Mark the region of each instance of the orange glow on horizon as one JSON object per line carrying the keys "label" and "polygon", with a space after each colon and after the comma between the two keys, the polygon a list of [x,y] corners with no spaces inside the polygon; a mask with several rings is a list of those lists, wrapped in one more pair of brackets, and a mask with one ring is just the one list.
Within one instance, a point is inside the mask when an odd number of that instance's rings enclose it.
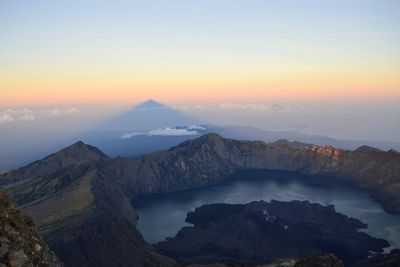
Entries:
{"label": "orange glow on horizon", "polygon": [[279,68],[273,71],[246,71],[240,70],[214,71],[200,70],[196,73],[192,71],[133,71],[107,72],[95,71],[91,72],[53,71],[0,71],[0,102],[0,106],[28,105],[107,102],[112,103],[131,103],[150,98],[171,103],[199,102],[244,101],[320,101],[343,100],[355,101],[360,100],[400,100],[400,78],[395,70],[391,71],[379,71],[368,69],[348,69],[344,71],[326,71],[300,70]]}

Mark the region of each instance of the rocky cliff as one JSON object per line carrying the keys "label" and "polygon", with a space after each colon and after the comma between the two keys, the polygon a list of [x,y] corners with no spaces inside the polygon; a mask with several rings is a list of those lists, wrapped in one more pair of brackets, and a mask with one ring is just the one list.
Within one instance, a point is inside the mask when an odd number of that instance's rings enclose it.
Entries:
{"label": "rocky cliff", "polygon": [[354,151],[337,149],[330,146],[321,147],[294,142],[282,141],[268,144],[258,141],[240,141],[224,138],[215,134],[208,134],[194,140],[187,141],[171,149],[146,155],[137,160],[117,158],[110,162],[104,170],[107,176],[112,177],[118,181],[130,196],[137,196],[151,193],[168,192],[218,183],[237,171],[249,169],[280,170],[292,171],[312,175],[343,178],[369,190],[375,199],[383,204],[384,208],[390,212],[400,212],[400,153],[393,150],[386,152],[368,147],[361,147]]}
{"label": "rocky cliff", "polygon": [[49,248],[37,231],[31,218],[25,215],[18,210],[16,204],[10,200],[9,195],[0,188],[0,266],[41,266],[56,267],[61,265],[53,252]]}

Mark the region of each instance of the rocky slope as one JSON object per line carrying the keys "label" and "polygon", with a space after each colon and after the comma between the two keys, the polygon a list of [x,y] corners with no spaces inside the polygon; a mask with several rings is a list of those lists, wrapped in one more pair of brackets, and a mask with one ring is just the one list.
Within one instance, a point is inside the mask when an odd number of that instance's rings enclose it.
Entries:
{"label": "rocky slope", "polygon": [[294,266],[295,267],[344,267],[342,261],[337,258],[334,254],[320,254],[299,260]]}
{"label": "rocky slope", "polygon": [[186,222],[193,223],[194,227],[183,227],[174,238],[170,238],[155,245],[158,250],[184,263],[197,263],[236,262],[248,265],[260,264],[278,258],[301,258],[324,252],[330,252],[335,254],[347,264],[354,263],[366,258],[370,251],[382,252],[382,248],[389,245],[385,240],[373,238],[358,230],[365,227],[363,223],[336,212],[333,206],[323,206],[303,201],[280,202],[272,200],[271,202],[257,201],[245,205],[235,204],[217,204],[205,205],[187,214]]}
{"label": "rocky slope", "polygon": [[[342,261],[338,259],[335,255],[331,254],[318,254],[302,259],[277,259],[273,261],[268,263],[255,265],[255,267],[344,267]],[[212,264],[188,264],[190,265],[180,264],[173,267],[245,267],[246,265],[238,263],[214,263]]]}
{"label": "rocky slope", "polygon": [[277,169],[326,176],[342,177],[370,190],[376,200],[381,202],[388,211],[399,212],[400,154],[394,150],[386,152],[366,147],[362,147],[354,151],[346,151],[327,146],[323,147],[281,141],[270,144],[259,142],[240,141],[223,138],[215,134],[208,134],[197,139],[186,142],[167,150],[146,155],[136,160],[120,158],[111,159],[95,148],[80,142],[25,167],[0,175],[0,184],[4,185],[24,211],[31,215],[51,247],[64,262],[66,266],[97,266],[102,263],[111,266],[128,266],[132,262],[137,266],[144,266],[150,263],[159,266],[171,265],[172,261],[159,255],[146,243],[135,227],[137,218],[129,200],[139,196],[153,193],[168,192],[214,184],[226,179],[237,171],[249,169]]}
{"label": "rocky slope", "polygon": [[352,266],[353,267],[396,267],[400,266],[400,250],[393,250],[391,253],[387,254],[379,255],[375,255],[377,256],[362,261]]}
{"label": "rocky slope", "polygon": [[8,194],[0,188],[0,266],[41,266],[56,267],[61,265],[55,255],[48,247],[39,234],[31,218],[21,213],[17,208],[15,203],[11,201]]}
{"label": "rocky slope", "polygon": [[[344,263],[333,254],[329,253],[324,253],[322,254],[318,254],[308,257],[301,259],[288,258],[286,259],[277,259],[270,262],[256,265],[255,267],[344,267]],[[382,255],[368,259],[354,265],[351,265],[351,267],[396,267],[400,266],[400,252],[396,251],[389,254]],[[173,267],[245,267],[245,264],[235,263],[214,263],[212,264],[178,264]]]}
{"label": "rocky slope", "polygon": [[2,175],[2,179],[0,181],[2,184],[14,182],[30,178],[47,176],[68,168],[75,165],[79,165],[90,162],[100,162],[105,160],[108,158],[105,154],[95,147],[87,145],[80,141],[65,149],[63,149],[40,160],[34,162],[26,166],[19,169],[10,171]]}
{"label": "rocky slope", "polygon": [[10,191],[21,208],[33,217],[45,239],[54,252],[59,256],[65,266],[170,266],[173,261],[156,253],[143,239],[140,233],[136,229],[137,217],[128,198],[99,170],[99,166],[106,165],[110,159],[98,150],[81,142],[79,142],[71,146],[19,170],[14,171],[6,174],[5,180],[18,181],[5,185],[6,190]]}

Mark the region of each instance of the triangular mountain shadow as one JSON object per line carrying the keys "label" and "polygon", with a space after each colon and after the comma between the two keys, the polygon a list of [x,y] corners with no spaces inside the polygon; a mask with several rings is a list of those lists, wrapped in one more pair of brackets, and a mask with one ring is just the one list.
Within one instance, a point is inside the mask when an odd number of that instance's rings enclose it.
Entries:
{"label": "triangular mountain shadow", "polygon": [[135,106],[134,107],[134,108],[139,109],[149,109],[156,108],[154,109],[160,108],[164,108],[167,106],[163,104],[152,99],[149,99]]}
{"label": "triangular mountain shadow", "polygon": [[[204,130],[200,133],[193,135],[184,135],[180,136],[168,135],[170,136],[162,135],[156,136],[146,134],[150,131],[170,127],[175,129],[175,127],[184,127],[190,125],[204,124],[204,121],[200,119],[157,101],[151,99],[132,107],[125,111],[101,123],[79,136],[75,138],[98,147],[108,155],[112,157],[116,156],[135,157],[142,154],[169,148],[185,140],[195,138],[204,133]],[[129,136],[124,139],[123,136]]]}
{"label": "triangular mountain shadow", "polygon": [[120,135],[130,131],[140,131],[153,130],[159,128],[181,126],[192,124],[201,123],[202,120],[161,103],[154,100],[150,99],[131,108],[101,123],[93,128],[94,131],[116,131]]}

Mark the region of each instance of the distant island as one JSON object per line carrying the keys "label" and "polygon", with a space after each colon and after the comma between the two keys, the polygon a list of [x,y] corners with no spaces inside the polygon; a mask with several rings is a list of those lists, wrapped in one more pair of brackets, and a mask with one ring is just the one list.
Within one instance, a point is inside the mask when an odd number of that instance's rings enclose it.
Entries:
{"label": "distant island", "polygon": [[254,265],[269,262],[278,258],[302,258],[325,252],[333,253],[343,260],[345,264],[353,264],[368,257],[371,251],[380,252],[389,245],[385,240],[373,238],[358,230],[367,226],[361,222],[336,212],[333,206],[324,206],[306,201],[300,201],[282,202],[273,200],[269,203],[260,201],[243,204],[216,204],[204,205],[187,214],[186,221],[195,226],[182,228],[174,238],[170,238],[155,245],[160,252],[184,263],[200,263],[235,262],[247,265]]}

